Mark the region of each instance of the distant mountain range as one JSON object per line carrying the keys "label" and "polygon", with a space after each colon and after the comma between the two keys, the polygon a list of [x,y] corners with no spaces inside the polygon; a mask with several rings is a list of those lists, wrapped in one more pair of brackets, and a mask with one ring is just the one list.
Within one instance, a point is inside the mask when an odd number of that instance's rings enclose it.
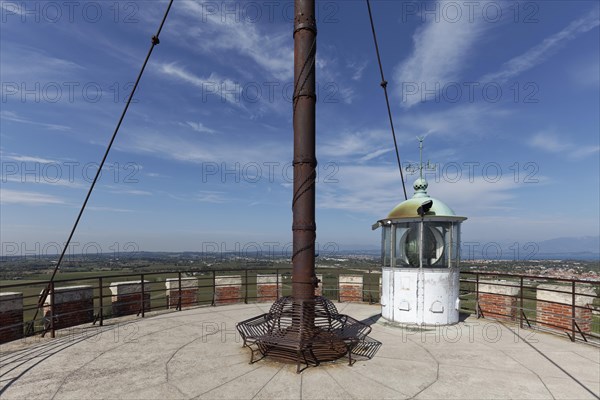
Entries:
{"label": "distant mountain range", "polygon": [[588,252],[597,254],[600,253],[600,236],[585,236],[583,237],[569,237],[559,238],[542,241],[538,243],[540,253],[575,253]]}
{"label": "distant mountain range", "polygon": [[[561,259],[584,260],[600,260],[600,236],[585,236],[581,237],[566,237],[558,238],[536,242],[516,242],[508,240],[499,241],[494,243],[490,242],[480,244],[471,249],[471,254],[464,244],[468,242],[473,243],[472,241],[464,241],[462,250],[463,258],[488,259],[520,260],[537,259]],[[347,246],[349,247],[341,246],[340,250],[340,254],[354,254],[379,255],[380,250],[372,246],[357,247]],[[486,254],[482,254],[482,247],[489,246]]]}

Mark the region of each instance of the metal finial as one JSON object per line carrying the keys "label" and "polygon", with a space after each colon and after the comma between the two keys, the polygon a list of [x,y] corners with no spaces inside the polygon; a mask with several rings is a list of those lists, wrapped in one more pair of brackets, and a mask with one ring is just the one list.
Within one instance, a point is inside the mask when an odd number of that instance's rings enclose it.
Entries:
{"label": "metal finial", "polygon": [[420,160],[419,165],[420,179],[423,179],[423,160],[422,156],[423,148],[423,142],[425,137],[423,136],[417,136],[419,143]]}

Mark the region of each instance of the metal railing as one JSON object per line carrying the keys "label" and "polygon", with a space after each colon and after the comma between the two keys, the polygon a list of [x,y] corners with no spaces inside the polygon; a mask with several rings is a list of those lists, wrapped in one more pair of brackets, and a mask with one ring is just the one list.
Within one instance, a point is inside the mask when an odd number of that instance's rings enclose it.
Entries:
{"label": "metal railing", "polygon": [[[464,311],[474,312],[478,319],[482,317],[515,322],[522,328],[530,328],[555,333],[559,332],[567,335],[571,341],[600,342],[600,281],[570,279],[508,273],[480,272],[461,272],[461,282],[460,296]],[[558,294],[557,298],[564,301],[551,300],[547,298],[550,293]],[[480,290],[482,285],[486,285],[488,291],[484,293]],[[513,289],[511,293],[506,293],[506,288]],[[548,284],[552,287],[542,287]]]}
{"label": "metal railing", "polygon": [[[0,331],[11,329],[22,329],[25,336],[50,334],[54,338],[57,330],[63,327],[63,322],[77,314],[91,313],[93,316],[89,322],[102,326],[106,320],[118,316],[113,307],[111,283],[123,281],[140,283],[142,296],[121,302],[120,306],[135,308],[135,314],[143,319],[148,313],[170,309],[181,311],[184,307],[201,306],[211,306],[240,302],[275,301],[272,296],[259,296],[256,277],[261,274],[275,275],[276,297],[291,295],[291,268],[253,267],[253,268],[171,271],[129,273],[57,280],[10,284],[0,286],[0,292],[23,292],[23,322],[0,325]],[[600,343],[600,299],[599,295],[600,281],[588,281],[504,273],[478,272],[461,272],[460,285],[461,311],[481,317],[514,322],[522,328],[539,329],[568,335],[571,340]],[[317,268],[317,275],[322,275],[321,292],[325,298],[341,301],[340,275],[362,275],[362,301],[371,304],[380,302],[381,271],[377,269],[353,270]],[[88,308],[57,312],[55,294],[69,284],[90,285],[93,295]],[[220,289],[231,285],[218,283],[218,277],[236,276],[240,278],[239,290],[235,291],[235,296],[216,296]],[[570,297],[568,301],[543,301],[552,307],[540,308],[537,293],[544,291]],[[194,297],[184,296],[183,292],[182,279],[197,278]],[[50,302],[44,305],[38,304],[39,294],[49,283],[52,287],[49,296]],[[488,304],[490,295],[479,291],[482,285],[498,289],[494,299],[497,304]],[[548,284],[561,285],[560,289],[545,289],[538,286]],[[34,320],[30,319],[38,308],[43,309],[42,316]],[[175,289],[167,293],[166,281],[174,282]],[[502,294],[502,288],[516,290],[517,294]],[[589,288],[595,289],[594,293],[590,294]],[[589,301],[578,304],[587,297]],[[169,295],[176,295],[175,302]],[[569,326],[565,326],[565,318]]]}

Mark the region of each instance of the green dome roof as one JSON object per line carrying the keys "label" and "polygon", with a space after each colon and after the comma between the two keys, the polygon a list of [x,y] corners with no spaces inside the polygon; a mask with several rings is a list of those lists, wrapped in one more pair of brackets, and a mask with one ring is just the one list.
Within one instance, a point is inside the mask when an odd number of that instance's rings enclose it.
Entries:
{"label": "green dome roof", "polygon": [[429,196],[416,198],[414,197],[399,204],[389,213],[387,217],[389,219],[404,218],[411,218],[420,217],[416,210],[427,200],[432,200],[433,204],[431,208],[427,213],[426,216],[456,216],[453,210],[443,202]]}
{"label": "green dome roof", "polygon": [[427,213],[426,216],[456,216],[454,211],[442,201],[431,197],[427,194],[428,182],[423,178],[418,178],[413,185],[415,192],[413,197],[399,204],[388,214],[387,219],[406,218],[411,218],[420,217],[417,210],[425,201],[430,200],[434,201],[431,208]]}

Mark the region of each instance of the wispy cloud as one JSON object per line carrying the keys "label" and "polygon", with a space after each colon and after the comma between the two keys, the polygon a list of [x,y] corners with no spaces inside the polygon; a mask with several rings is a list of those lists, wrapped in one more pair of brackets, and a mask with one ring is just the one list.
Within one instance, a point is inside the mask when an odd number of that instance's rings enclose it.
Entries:
{"label": "wispy cloud", "polygon": [[[388,166],[365,166],[341,165],[336,176],[338,183],[320,186],[318,204],[324,208],[352,211],[371,215],[375,218],[383,218],[397,204],[403,199],[402,192],[402,185],[397,170]],[[458,212],[468,210],[469,214],[478,213],[484,214],[490,210],[505,209],[510,206],[510,200],[517,197],[517,190],[523,186],[512,179],[504,179],[493,183],[485,181],[481,176],[472,180],[466,179],[455,182],[442,180],[437,183],[432,183],[428,191],[431,196],[441,199],[452,199],[451,207]],[[411,196],[412,192],[410,182],[407,182],[407,191]],[[478,199],[477,204],[473,204],[474,197]]]}
{"label": "wispy cloud", "polygon": [[181,162],[200,163],[212,162],[219,163],[228,163],[230,168],[247,163],[278,162],[284,164],[288,159],[287,149],[276,143],[262,142],[253,146],[246,141],[226,140],[201,140],[196,137],[190,137],[174,134],[168,137],[158,132],[146,132],[140,133],[132,133],[127,139],[126,147],[136,153],[146,153]]}
{"label": "wispy cloud", "polygon": [[18,176],[9,176],[8,177],[4,170],[1,179],[2,184],[8,182],[22,184],[31,184],[57,186],[70,188],[75,189],[80,189],[85,187],[82,183],[67,179],[56,179],[55,177],[45,176],[41,173],[34,176],[30,175],[27,175],[24,173]]}
{"label": "wispy cloud", "polygon": [[2,57],[2,67],[1,76],[4,83],[40,81],[51,81],[68,77],[72,79],[74,74],[85,70],[82,66],[70,60],[55,57],[50,55],[44,50],[35,47],[14,45],[9,42],[3,42]]}
{"label": "wispy cloud", "polygon": [[159,71],[163,74],[177,79],[184,82],[192,85],[200,89],[203,100],[213,96],[217,96],[230,104],[240,108],[245,109],[245,107],[241,100],[242,92],[242,86],[230,79],[222,77],[212,72],[208,77],[200,77],[173,63],[159,65]]}
{"label": "wispy cloud", "polygon": [[0,8],[4,9],[5,11],[3,12],[4,18],[6,18],[11,15],[25,15],[25,14],[18,2],[6,2],[2,1],[4,2],[0,2]]}
{"label": "wispy cloud", "polygon": [[528,144],[532,147],[545,152],[551,153],[562,154],[571,159],[582,159],[600,152],[600,146],[596,145],[588,146],[580,146],[573,143],[569,140],[562,137],[553,132],[539,132],[530,139]]}
{"label": "wispy cloud", "polygon": [[363,162],[374,159],[392,150],[390,146],[392,139],[390,133],[383,130],[377,130],[372,130],[344,132],[338,135],[329,137],[327,141],[319,145],[319,155],[336,161],[343,160],[359,160]]}
{"label": "wispy cloud", "polygon": [[287,29],[274,30],[271,23],[269,33],[261,32],[258,24],[254,23],[241,15],[244,11],[242,7],[236,7],[233,12],[238,14],[225,16],[220,13],[209,13],[204,5],[205,1],[185,1],[180,4],[181,8],[186,17],[191,15],[196,21],[192,24],[181,25],[187,35],[194,38],[194,43],[206,52],[213,54],[219,51],[236,51],[242,56],[249,59],[276,78],[282,80],[291,80],[293,75],[293,50]]}
{"label": "wispy cloud", "polygon": [[151,196],[152,194],[151,192],[142,190],[121,188],[114,186],[110,185],[106,185],[106,188],[109,189],[109,192],[115,194],[124,195],[145,196]]}
{"label": "wispy cloud", "polygon": [[[459,18],[457,22],[444,18],[437,21],[430,19],[413,34],[414,48],[410,56],[397,67],[394,74],[395,86],[399,88],[401,96],[407,85],[411,85],[411,95],[403,97],[402,106],[408,108],[420,103],[423,99],[422,86],[431,91],[438,85],[443,86],[449,82],[456,81],[463,68],[467,65],[467,61],[475,44],[479,41],[486,29],[494,25],[486,22],[480,14],[476,13],[474,18]],[[438,1],[433,7],[439,10],[443,7],[443,2]]]}
{"label": "wispy cloud", "polygon": [[218,191],[200,191],[196,193],[191,195],[180,195],[169,193],[168,196],[174,199],[182,201],[221,204],[233,201],[232,200],[231,196],[224,192]]}
{"label": "wispy cloud", "polygon": [[568,42],[600,25],[599,12],[600,8],[596,7],[584,16],[570,23],[567,27],[545,39],[539,44],[531,48],[524,53],[518,56],[513,58],[504,64],[501,70],[488,74],[481,78],[481,81],[488,82],[505,82],[509,79],[518,75],[540,64]]}
{"label": "wispy cloud", "polygon": [[0,203],[5,204],[46,205],[61,204],[65,204],[64,200],[55,196],[37,192],[32,192],[20,191],[3,188],[0,191]]}
{"label": "wispy cloud", "polygon": [[58,163],[58,161],[50,159],[39,157],[34,156],[20,155],[12,154],[10,155],[3,155],[3,158],[7,160],[11,160],[21,162],[28,162],[42,164],[51,164]]}
{"label": "wispy cloud", "polygon": [[185,123],[180,123],[179,122],[180,126],[184,126],[190,128],[194,131],[200,133],[207,133],[212,134],[217,133],[217,131],[213,129],[206,127],[203,123],[199,122],[186,121]]}
{"label": "wispy cloud", "polygon": [[366,59],[361,61],[349,61],[347,64],[347,68],[351,69],[352,74],[351,79],[355,81],[359,81],[362,77],[365,70],[369,63]]}
{"label": "wispy cloud", "polygon": [[412,112],[410,116],[406,116],[400,119],[398,125],[398,131],[411,132],[408,135],[411,139],[418,135],[429,133],[439,134],[449,136],[459,136],[467,134],[479,136],[492,131],[495,127],[489,122],[503,119],[512,115],[514,111],[500,107],[497,105],[485,103],[475,103],[471,104],[460,104],[450,108],[440,111],[423,113]]}
{"label": "wispy cloud", "polygon": [[85,208],[90,211],[103,212],[108,212],[115,213],[113,212],[122,213],[126,213],[135,212],[133,211],[135,210],[110,207],[96,206],[90,206]]}
{"label": "wispy cloud", "polygon": [[169,176],[159,173],[149,172],[145,174],[147,175],[146,176],[154,178],[164,178]]}
{"label": "wispy cloud", "polygon": [[16,113],[11,111],[6,111],[2,110],[4,111],[0,111],[0,119],[8,121],[39,126],[52,130],[63,131],[68,131],[72,128],[64,125],[43,123],[34,121],[20,116]]}

